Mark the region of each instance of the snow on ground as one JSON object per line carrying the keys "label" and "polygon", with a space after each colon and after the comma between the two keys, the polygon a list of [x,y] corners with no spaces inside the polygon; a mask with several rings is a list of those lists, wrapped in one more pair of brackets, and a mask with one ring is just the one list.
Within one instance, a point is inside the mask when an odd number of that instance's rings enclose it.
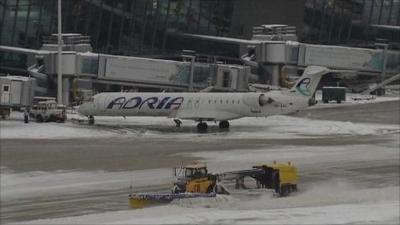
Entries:
{"label": "snow on ground", "polygon": [[183,153],[180,155],[187,155],[204,159],[202,161],[206,162],[210,171],[219,172],[223,172],[241,169],[248,169],[249,165],[256,165],[272,163],[274,161],[286,163],[286,162],[290,161],[300,168],[303,168],[310,165],[313,166],[317,163],[326,166],[332,164],[338,166],[345,162],[360,161],[367,161],[372,159],[377,160],[400,159],[400,153],[398,147],[398,143],[393,143],[393,146],[383,146],[359,145],[337,146],[285,146],[284,150],[281,146],[258,149],[243,149],[224,151],[195,152],[193,153]]}
{"label": "snow on ground", "polygon": [[[84,215],[80,216],[38,220],[25,222],[29,224],[361,224],[399,224],[399,187],[385,184],[376,188],[360,187],[350,182],[348,178],[334,179],[329,177],[329,171],[338,169],[347,163],[354,163],[355,161],[366,162],[373,160],[382,161],[390,159],[399,159],[399,153],[396,143],[396,139],[385,144],[336,146],[327,147],[299,146],[288,147],[283,149],[278,146],[265,149],[241,149],[228,151],[185,153],[197,157],[202,157],[211,171],[218,172],[241,169],[248,169],[249,165],[260,163],[270,163],[272,159],[285,162],[290,160],[297,165],[301,173],[306,172],[307,167],[320,168],[322,173],[327,172],[327,177],[322,181],[315,181],[309,187],[299,186],[299,192],[285,198],[275,198],[269,190],[240,193],[240,190],[229,196],[221,196],[216,198],[179,200],[167,205],[135,210],[127,210]],[[29,186],[28,190],[31,194],[43,188],[45,192],[50,191],[55,187],[54,193],[61,193],[71,185],[75,188],[110,188],[116,185],[128,185],[122,181],[128,176],[132,177],[132,173],[82,172],[70,172],[65,174],[61,171],[56,173],[33,172],[26,174],[9,174],[6,181],[6,194],[14,196],[24,192],[22,187]],[[139,185],[147,185],[161,181],[163,176],[171,176],[170,169],[165,170],[137,171],[133,172],[133,181],[140,181]],[[388,174],[389,179],[394,179],[392,174]],[[46,187],[50,182],[54,185]],[[28,177],[33,175],[32,180]],[[363,177],[369,176],[364,173]]]}
{"label": "snow on ground", "polygon": [[398,216],[399,205],[399,201],[387,200],[389,201],[368,202],[360,204],[345,204],[310,207],[275,209],[260,209],[248,210],[226,209],[186,208],[171,205],[156,207],[140,210],[132,210],[111,212],[74,217],[55,219],[31,221],[29,224],[125,224],[355,224],[359,223],[366,224],[390,224],[398,224],[399,220]]}
{"label": "snow on ground", "polygon": [[64,123],[41,123],[31,122],[27,124],[17,120],[6,120],[0,122],[0,135],[2,139],[18,139],[22,138],[31,139],[53,139],[117,137],[121,138],[128,137],[139,137],[143,138],[147,137],[151,138],[158,137],[163,138],[172,136],[177,139],[184,139],[193,137],[200,138],[278,138],[292,138],[315,135],[315,136],[326,135],[370,135],[394,132],[398,132],[400,129],[398,125],[366,124],[335,121],[314,120],[303,118],[296,118],[288,116],[277,115],[266,118],[252,118],[248,117],[231,121],[231,127],[229,132],[221,132],[214,123],[210,123],[209,133],[198,133],[195,127],[197,125],[191,121],[184,121],[182,127],[176,128],[172,120],[167,118],[159,117],[96,117],[96,125],[92,126],[68,122]]}
{"label": "snow on ground", "polygon": [[128,189],[131,184],[133,188],[138,187],[157,185],[171,183],[173,179],[171,169],[160,169],[117,172],[95,171],[59,171],[51,172],[35,171],[23,173],[15,173],[2,167],[0,179],[0,198],[4,201],[45,196],[54,196],[60,194],[69,194],[89,192],[98,190],[105,191],[103,190]]}

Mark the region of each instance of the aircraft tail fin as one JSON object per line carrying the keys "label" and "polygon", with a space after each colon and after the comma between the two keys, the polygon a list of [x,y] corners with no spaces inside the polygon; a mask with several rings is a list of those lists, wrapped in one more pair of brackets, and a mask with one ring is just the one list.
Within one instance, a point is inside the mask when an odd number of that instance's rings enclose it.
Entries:
{"label": "aircraft tail fin", "polygon": [[323,75],[327,74],[330,70],[328,68],[320,66],[308,66],[304,71],[302,75],[297,81],[295,85],[291,88],[291,91],[296,92],[303,96],[309,97],[313,96],[321,79]]}

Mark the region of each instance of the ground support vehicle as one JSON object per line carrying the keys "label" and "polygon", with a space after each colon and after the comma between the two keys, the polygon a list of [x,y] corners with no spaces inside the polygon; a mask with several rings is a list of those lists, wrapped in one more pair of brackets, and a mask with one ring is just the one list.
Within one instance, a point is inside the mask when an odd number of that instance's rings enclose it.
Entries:
{"label": "ground support vehicle", "polygon": [[66,110],[64,105],[57,105],[56,101],[54,100],[46,100],[44,101],[39,101],[38,104],[33,106],[29,113],[29,116],[34,119],[38,122],[64,122],[66,119]]}
{"label": "ground support vehicle", "polygon": [[229,192],[226,188],[220,181],[227,180],[235,180],[235,188],[240,189],[246,189],[244,182],[244,177],[250,177],[255,180],[258,188],[273,189],[277,196],[283,197],[288,195],[292,192],[297,191],[297,183],[298,179],[297,170],[291,163],[283,164],[274,162],[273,164],[267,165],[253,166],[253,168],[248,170],[243,170],[214,174],[209,174],[205,164],[192,164],[175,170],[175,174],[178,178],[173,187],[171,193],[131,193],[129,196],[129,203],[132,208],[141,208],[145,206],[159,204],[168,203],[175,199],[209,197],[207,198],[214,197],[218,194],[229,194]]}
{"label": "ground support vehicle", "polygon": [[340,104],[341,102],[346,100],[346,92],[344,87],[323,87],[322,90],[322,100],[324,103],[328,103],[329,101],[333,100]]}

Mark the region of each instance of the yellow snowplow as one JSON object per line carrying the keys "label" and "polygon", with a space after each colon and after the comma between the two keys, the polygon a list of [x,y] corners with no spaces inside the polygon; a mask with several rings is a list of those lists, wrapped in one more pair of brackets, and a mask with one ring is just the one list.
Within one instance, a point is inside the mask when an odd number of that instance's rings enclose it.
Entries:
{"label": "yellow snowplow", "polygon": [[208,174],[207,166],[204,164],[192,164],[175,170],[175,176],[177,176],[177,180],[174,184],[173,193],[182,193],[186,192],[193,193],[209,193],[215,191],[217,176],[212,174]]}
{"label": "yellow snowplow", "polygon": [[283,197],[288,195],[292,192],[296,192],[297,190],[298,175],[296,167],[294,167],[289,161],[287,164],[279,163],[274,162],[274,163],[269,165],[253,166],[253,168],[258,169],[263,169],[264,173],[256,176],[255,178],[258,184],[265,188],[274,189],[276,193]]}
{"label": "yellow snowplow", "polygon": [[244,177],[251,177],[255,179],[258,188],[274,189],[279,196],[287,196],[292,192],[297,190],[297,183],[298,179],[297,170],[290,162],[287,164],[275,163],[268,165],[253,166],[253,168],[248,170],[243,170],[228,172],[217,174],[209,174],[205,164],[193,164],[182,167],[178,169],[175,168],[175,176],[177,177],[177,181],[175,182],[171,192],[149,193],[133,193],[129,195],[129,202],[131,207],[136,209],[146,207],[144,206],[168,203],[176,199],[191,198],[206,198],[215,197],[217,193],[222,194],[229,194],[229,192],[220,182],[217,186],[217,181],[228,180],[236,180],[235,189],[246,188],[244,184]]}

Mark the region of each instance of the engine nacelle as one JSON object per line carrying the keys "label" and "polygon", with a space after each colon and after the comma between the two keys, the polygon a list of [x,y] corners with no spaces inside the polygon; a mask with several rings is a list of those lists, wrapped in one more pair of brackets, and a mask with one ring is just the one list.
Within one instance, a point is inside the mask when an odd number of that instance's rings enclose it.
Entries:
{"label": "engine nacelle", "polygon": [[263,94],[259,94],[258,96],[256,95],[250,95],[245,97],[244,99],[244,103],[252,108],[258,108],[266,105],[275,102],[272,98],[268,97]]}

